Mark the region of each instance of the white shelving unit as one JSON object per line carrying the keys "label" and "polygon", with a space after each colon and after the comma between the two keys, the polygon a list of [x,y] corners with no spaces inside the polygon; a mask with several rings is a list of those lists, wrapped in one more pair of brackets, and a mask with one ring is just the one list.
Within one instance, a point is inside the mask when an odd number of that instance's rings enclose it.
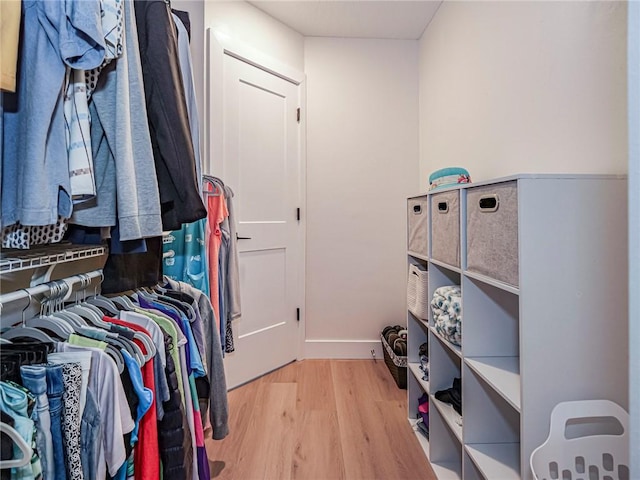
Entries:
{"label": "white shelving unit", "polygon": [[[428,269],[428,298],[442,285],[460,285],[462,292],[463,331],[461,348],[452,344],[435,332],[433,319],[423,320],[408,313],[409,417],[413,419],[418,397],[424,392],[430,393],[429,443],[422,443],[438,479],[534,479],[529,464],[530,453],[547,438],[551,409],[560,401],[607,398],[628,409],[627,284],[627,186],[625,177],[597,175],[517,175],[496,180],[447,188],[409,199],[409,205],[423,204],[430,218],[419,226],[427,232],[408,232],[414,240],[407,263],[419,263]],[[436,392],[451,387],[454,378],[462,378],[463,409],[462,424],[451,406],[435,399]],[[430,382],[422,382],[417,349],[426,340],[429,346]],[[437,216],[448,212],[458,216],[459,227],[449,218]],[[415,238],[425,238],[425,248],[416,246]]]}

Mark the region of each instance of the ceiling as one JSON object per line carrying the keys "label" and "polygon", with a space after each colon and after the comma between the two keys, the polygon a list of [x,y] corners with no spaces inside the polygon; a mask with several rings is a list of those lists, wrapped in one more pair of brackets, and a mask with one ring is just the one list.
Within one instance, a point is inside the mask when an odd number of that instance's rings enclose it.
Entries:
{"label": "ceiling", "polygon": [[442,1],[436,0],[416,0],[412,1],[396,0],[389,1],[379,0],[366,0],[334,1],[328,0],[284,1],[254,0],[249,3],[305,36],[398,39],[419,39]]}

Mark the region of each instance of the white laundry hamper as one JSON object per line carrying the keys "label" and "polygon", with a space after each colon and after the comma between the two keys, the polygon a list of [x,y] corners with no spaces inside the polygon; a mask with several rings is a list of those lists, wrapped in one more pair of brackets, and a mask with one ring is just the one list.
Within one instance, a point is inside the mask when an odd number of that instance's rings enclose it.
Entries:
{"label": "white laundry hamper", "polygon": [[[630,480],[629,467],[629,414],[617,404],[608,400],[565,401],[555,406],[551,414],[550,430],[547,440],[533,451],[530,458],[531,469],[536,480],[562,480],[566,479],[577,480]],[[574,438],[567,438],[567,427],[570,423],[577,426],[600,426],[598,432]]]}

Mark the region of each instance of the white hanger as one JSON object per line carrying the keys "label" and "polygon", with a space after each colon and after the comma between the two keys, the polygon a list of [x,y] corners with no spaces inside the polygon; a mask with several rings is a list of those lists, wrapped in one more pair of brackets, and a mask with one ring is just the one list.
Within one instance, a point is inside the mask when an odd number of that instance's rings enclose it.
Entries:
{"label": "white hanger", "polygon": [[62,291],[60,284],[54,282],[50,288],[50,297],[41,302],[40,316],[24,321],[23,319],[23,326],[32,327],[51,332],[61,339],[68,339],[70,334],[74,333],[73,327],[63,319],[51,316],[55,304]]}
{"label": "white hanger", "polygon": [[101,295],[96,295],[96,296],[89,298],[86,302],[95,306],[104,308],[106,310],[112,315],[118,316],[119,310],[116,304],[108,298]]}
{"label": "white hanger", "polygon": [[16,444],[19,448],[22,454],[21,458],[0,461],[0,469],[19,468],[28,465],[31,461],[33,452],[31,448],[14,428],[7,424],[0,421],[0,432],[7,434]]}
{"label": "white hanger", "polygon": [[54,317],[35,317],[37,318],[30,319],[25,322],[26,327],[32,327],[36,329],[49,331],[54,334],[59,338],[64,340],[68,339],[70,334],[74,333],[73,329],[70,325],[59,319]]}
{"label": "white hanger", "polygon": [[41,341],[42,342],[55,342],[52,338],[44,332],[38,329],[30,327],[17,326],[10,329],[2,333],[2,336],[6,339],[12,340],[20,338],[29,338]]}
{"label": "white hanger", "polygon": [[22,289],[28,294],[28,302],[22,310],[22,323],[2,333],[3,338],[11,340],[21,338],[30,338],[38,340],[42,342],[55,342],[52,338],[44,332],[35,328],[26,326],[26,322],[25,313],[27,309],[31,304],[32,300],[32,294],[26,289]]}
{"label": "white hanger", "polygon": [[122,308],[122,310],[131,311],[135,310],[135,308],[137,308],[133,303],[130,298],[125,295],[120,295],[122,296],[110,297],[111,301]]}

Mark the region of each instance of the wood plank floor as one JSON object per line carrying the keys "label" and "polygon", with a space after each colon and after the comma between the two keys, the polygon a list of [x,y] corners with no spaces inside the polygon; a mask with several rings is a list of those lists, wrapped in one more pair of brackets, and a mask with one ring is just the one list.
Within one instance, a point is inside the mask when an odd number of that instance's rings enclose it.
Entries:
{"label": "wood plank floor", "polygon": [[206,440],[212,478],[223,480],[251,480],[255,479],[278,480],[331,480],[335,479],[360,480],[435,480],[435,476],[408,423],[406,390],[398,389],[383,361],[366,360],[304,360],[289,365],[229,392],[230,435],[222,441]]}

